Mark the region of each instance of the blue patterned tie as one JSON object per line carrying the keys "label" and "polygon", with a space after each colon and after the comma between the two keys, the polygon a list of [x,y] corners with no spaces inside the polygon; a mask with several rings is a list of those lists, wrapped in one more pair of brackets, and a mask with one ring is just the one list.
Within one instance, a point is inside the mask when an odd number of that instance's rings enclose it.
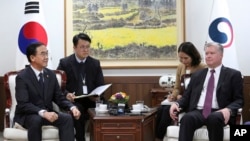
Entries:
{"label": "blue patterned tie", "polygon": [[206,119],[207,117],[211,112],[212,104],[213,95],[214,85],[214,74],[215,70],[210,70],[211,74],[211,75],[208,82],[206,95],[203,108],[203,115]]}

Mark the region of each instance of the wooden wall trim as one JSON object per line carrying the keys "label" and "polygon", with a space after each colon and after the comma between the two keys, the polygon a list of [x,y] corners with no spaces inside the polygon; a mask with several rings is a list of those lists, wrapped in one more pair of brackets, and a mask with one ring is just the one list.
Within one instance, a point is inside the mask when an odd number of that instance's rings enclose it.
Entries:
{"label": "wooden wall trim", "polygon": [[105,79],[105,83],[116,83],[125,84],[130,83],[141,84],[154,83],[158,83],[160,76],[106,76]]}
{"label": "wooden wall trim", "polygon": [[250,76],[244,76],[244,84],[249,84],[250,82]]}

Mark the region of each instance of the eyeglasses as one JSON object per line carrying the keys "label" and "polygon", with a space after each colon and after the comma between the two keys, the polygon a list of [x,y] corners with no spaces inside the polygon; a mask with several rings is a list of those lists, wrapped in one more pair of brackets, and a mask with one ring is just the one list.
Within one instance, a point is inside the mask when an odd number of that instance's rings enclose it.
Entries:
{"label": "eyeglasses", "polygon": [[49,55],[49,53],[47,52],[41,52],[40,54],[36,54],[41,56],[44,57],[48,57]]}
{"label": "eyeglasses", "polygon": [[80,46],[79,48],[82,50],[87,50],[91,47],[89,46]]}

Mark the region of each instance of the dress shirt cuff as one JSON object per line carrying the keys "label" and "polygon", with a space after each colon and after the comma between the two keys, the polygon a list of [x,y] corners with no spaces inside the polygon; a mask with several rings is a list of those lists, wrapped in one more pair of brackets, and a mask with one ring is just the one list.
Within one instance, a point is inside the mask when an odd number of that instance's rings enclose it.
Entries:
{"label": "dress shirt cuff", "polygon": [[76,106],[72,106],[70,109],[71,111],[75,108],[78,108]]}
{"label": "dress shirt cuff", "polygon": [[178,102],[174,102],[178,107],[179,108],[180,107]]}
{"label": "dress shirt cuff", "polygon": [[37,113],[42,117],[44,117],[44,112],[46,112],[46,110],[41,110]]}

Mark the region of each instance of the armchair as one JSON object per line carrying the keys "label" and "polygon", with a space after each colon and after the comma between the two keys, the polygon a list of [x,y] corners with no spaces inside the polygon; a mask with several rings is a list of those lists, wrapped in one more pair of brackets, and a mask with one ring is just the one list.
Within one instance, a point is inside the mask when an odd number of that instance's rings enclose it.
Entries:
{"label": "armchair", "polygon": [[[14,114],[16,106],[15,91],[15,79],[19,71],[10,71],[12,72],[7,72],[4,76],[4,87],[6,95],[6,106],[5,110],[4,127],[3,135],[4,141],[15,140],[19,141],[22,140],[27,140],[27,130],[17,123],[13,123]],[[59,141],[58,129],[56,127],[52,126],[43,126],[42,129],[42,137],[43,141]],[[62,90],[65,89],[66,81],[66,75],[63,71],[57,70],[53,70],[56,74],[57,79]],[[54,109],[58,111],[59,109],[55,103],[54,105]]]}
{"label": "armchair", "polygon": [[[177,125],[172,125],[167,128],[167,130],[166,134],[164,138],[164,141],[178,141],[179,133],[179,128],[178,124],[179,124],[181,117],[186,113],[180,113],[178,117],[178,121]],[[195,141],[209,141],[208,136],[208,132],[205,125],[195,131],[193,139]],[[228,125],[224,127],[224,137],[223,141],[230,141],[230,129],[229,125]],[[241,107],[238,111],[236,119],[236,124],[242,124],[242,109]]]}

